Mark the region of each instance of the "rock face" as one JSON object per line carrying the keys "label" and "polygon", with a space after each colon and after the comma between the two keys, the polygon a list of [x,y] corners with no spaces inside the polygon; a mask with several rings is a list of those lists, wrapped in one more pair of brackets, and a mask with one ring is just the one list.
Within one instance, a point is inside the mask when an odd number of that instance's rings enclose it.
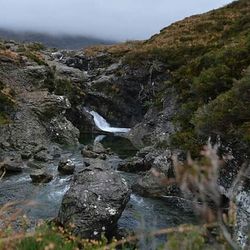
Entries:
{"label": "rock face", "polygon": [[39,145],[43,145],[48,146],[52,142],[61,144],[74,145],[78,143],[79,132],[66,117],[66,112],[71,106],[67,98],[63,96],[52,94],[41,87],[43,85],[49,71],[48,67],[34,65],[29,67],[28,63],[24,63],[24,65],[18,67],[12,64],[1,65],[0,74],[1,72],[1,79],[15,94],[15,110],[12,111],[11,116],[11,122],[8,124],[0,126],[0,148],[6,151],[13,149],[23,153],[23,159],[31,158],[32,154],[36,153],[35,148]]}
{"label": "rock face", "polygon": [[117,224],[117,222],[126,206],[130,196],[130,192],[126,182],[115,172],[100,165],[96,166],[92,165],[83,170],[75,176],[74,181],[67,193],[64,196],[58,217],[60,222],[67,227],[71,223],[76,226],[72,229],[74,234],[84,238],[100,238],[102,232],[108,235],[111,235]]}
{"label": "rock face", "polygon": [[134,127],[129,134],[129,137],[134,144],[139,147],[143,147],[150,146],[156,144],[165,145],[165,149],[169,143],[169,136],[173,134],[176,130],[176,126],[173,123],[173,118],[177,111],[176,99],[177,99],[175,91],[171,89],[169,89],[166,94],[166,98],[163,102],[163,108],[161,112],[158,111],[157,108],[150,108],[145,115],[141,122]]}
{"label": "rock face", "polygon": [[98,142],[95,142],[93,146],[92,145],[88,145],[83,148],[81,152],[82,156],[85,158],[93,158],[106,159],[110,152],[109,150],[104,148],[102,144]]}

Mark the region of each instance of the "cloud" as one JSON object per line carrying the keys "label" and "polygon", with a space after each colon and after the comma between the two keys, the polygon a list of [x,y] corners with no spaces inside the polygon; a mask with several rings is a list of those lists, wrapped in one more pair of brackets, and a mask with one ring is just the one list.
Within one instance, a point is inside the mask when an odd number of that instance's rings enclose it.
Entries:
{"label": "cloud", "polygon": [[29,30],[43,32],[48,32],[54,34],[70,34],[85,35],[107,39],[123,40],[138,39],[145,39],[158,32],[159,30],[173,22],[193,14],[196,14],[220,7],[230,2],[230,0],[0,0],[0,27],[18,30]]}

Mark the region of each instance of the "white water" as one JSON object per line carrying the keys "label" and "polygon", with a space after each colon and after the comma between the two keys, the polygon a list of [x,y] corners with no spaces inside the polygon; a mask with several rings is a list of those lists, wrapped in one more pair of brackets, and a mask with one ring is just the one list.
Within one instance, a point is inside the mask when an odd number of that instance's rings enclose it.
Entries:
{"label": "white water", "polygon": [[94,143],[94,144],[102,141],[106,136],[107,135],[99,135],[95,138]]}
{"label": "white water", "polygon": [[128,128],[123,128],[111,127],[109,123],[100,115],[96,112],[94,111],[90,111],[85,108],[86,112],[87,112],[93,116],[96,127],[105,132],[114,133],[127,133],[131,130]]}

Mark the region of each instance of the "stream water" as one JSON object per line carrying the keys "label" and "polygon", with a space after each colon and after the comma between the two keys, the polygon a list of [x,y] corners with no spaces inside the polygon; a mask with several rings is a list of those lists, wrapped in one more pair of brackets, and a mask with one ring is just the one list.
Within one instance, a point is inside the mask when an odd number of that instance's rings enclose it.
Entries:
{"label": "stream water", "polygon": [[[60,175],[57,170],[58,160],[52,162],[47,166],[48,170],[54,177],[53,181],[47,184],[34,185],[31,181],[28,168],[21,174],[9,176],[5,177],[0,183],[0,205],[9,202],[16,201],[21,202],[19,206],[32,222],[41,219],[47,219],[56,217],[61,203],[62,197],[69,188],[72,177]],[[132,194],[129,202],[123,214],[118,223],[120,227],[127,229],[131,229],[135,231],[156,230],[179,225],[183,223],[192,223],[196,221],[192,214],[186,214],[180,210],[171,208],[164,201],[155,199],[145,198]],[[82,139],[83,144],[93,143],[95,141],[101,141],[104,146],[112,149],[119,157],[115,157],[109,161],[114,167],[125,158],[132,156],[136,153],[135,149],[127,139],[110,134],[111,135],[86,135]],[[62,157],[69,158],[76,164],[76,168],[81,168],[83,160],[79,149],[64,151]],[[132,183],[138,176],[134,174],[121,173],[128,182]],[[25,201],[33,201],[32,206]]]}

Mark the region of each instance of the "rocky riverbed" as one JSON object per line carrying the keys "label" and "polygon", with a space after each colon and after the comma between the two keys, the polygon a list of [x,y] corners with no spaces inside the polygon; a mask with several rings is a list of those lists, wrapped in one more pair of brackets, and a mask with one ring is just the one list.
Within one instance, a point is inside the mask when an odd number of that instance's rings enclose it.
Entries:
{"label": "rocky riverbed", "polygon": [[[111,135],[112,144],[109,141],[108,145],[115,149],[119,146],[122,159],[118,155],[113,153],[104,160],[94,158],[83,158],[79,148],[68,150],[63,150],[61,157],[56,160],[52,160],[47,163],[46,171],[52,175],[53,179],[49,183],[33,184],[30,175],[31,169],[25,167],[22,173],[6,176],[1,182],[1,188],[0,192],[1,198],[1,205],[13,201],[13,200],[21,202],[19,206],[28,217],[34,226],[40,219],[53,219],[57,216],[61,206],[61,202],[65,203],[69,196],[73,195],[72,185],[83,173],[83,178],[88,178],[86,174],[92,175],[93,180],[89,180],[89,186],[85,180],[83,189],[78,183],[75,187],[84,191],[97,194],[95,201],[95,196],[85,201],[86,208],[83,203],[81,209],[87,209],[83,215],[87,216],[83,221],[90,224],[86,227],[90,233],[83,236],[93,237],[106,229],[111,230],[109,222],[104,220],[105,215],[109,220],[118,208],[113,206],[114,198],[111,191],[117,184],[121,191],[126,193],[126,201],[120,209],[120,213],[116,220],[119,218],[117,226],[120,231],[122,229],[128,232],[146,232],[150,227],[150,230],[157,230],[182,224],[183,222],[190,223],[196,223],[196,219],[193,213],[178,208],[174,206],[170,206],[163,200],[144,198],[134,193],[130,194],[129,190],[138,177],[138,174],[130,174],[123,172],[117,172],[118,165],[124,162],[124,158],[128,157],[128,148],[120,145],[121,138],[114,139]],[[74,181],[73,175],[62,175],[58,170],[58,165],[61,158],[70,160],[75,166],[75,175],[77,179]],[[93,222],[93,218],[86,211],[96,212],[101,211],[107,207],[108,216],[100,213],[102,224],[98,224],[98,229]],[[125,188],[119,187],[119,182],[109,183],[109,179],[112,177],[111,173],[116,173],[117,178],[121,178],[127,187]],[[62,206],[59,216],[63,222],[67,212]],[[90,167],[85,166],[88,161],[93,166],[94,176]],[[105,178],[103,186],[100,185],[101,178]],[[24,166],[30,165],[28,161],[23,161]],[[122,201],[117,201],[117,206],[122,205]],[[77,205],[67,208],[69,209],[76,209]],[[97,191],[91,190],[91,186],[96,187]],[[114,190],[117,197],[121,197],[118,192]],[[135,154],[135,151],[130,151],[129,155]],[[101,199],[106,196],[103,205]],[[81,222],[80,217],[75,223]],[[101,171],[99,175],[94,171]],[[98,222],[99,218],[93,215]],[[104,186],[108,187],[108,191],[106,191]],[[139,244],[145,244],[144,240]],[[106,139],[106,144],[108,140],[108,135]],[[100,197],[100,202],[98,199],[98,194]],[[109,199],[107,195],[112,195]],[[130,201],[126,204],[130,196]],[[73,210],[69,214],[74,214]],[[78,196],[79,203],[81,198]],[[88,209],[87,206],[93,207]],[[159,238],[156,242],[160,242]],[[114,230],[113,234],[116,234]]]}

